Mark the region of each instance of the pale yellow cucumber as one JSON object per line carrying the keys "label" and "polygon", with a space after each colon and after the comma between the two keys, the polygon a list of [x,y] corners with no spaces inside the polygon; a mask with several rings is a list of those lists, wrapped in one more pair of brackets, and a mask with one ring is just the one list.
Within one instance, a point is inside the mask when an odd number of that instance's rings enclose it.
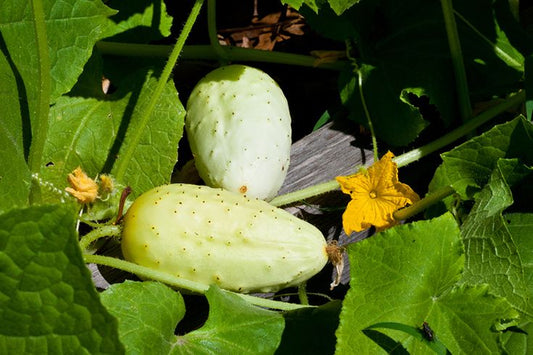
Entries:
{"label": "pale yellow cucumber", "polygon": [[241,292],[269,292],[300,284],[319,272],[328,261],[325,237],[316,227],[262,200],[248,198],[240,194],[221,189],[185,184],[173,184],[154,188],[137,198],[126,214],[123,225],[122,250],[126,260],[180,277],[208,285],[215,284],[225,289]]}

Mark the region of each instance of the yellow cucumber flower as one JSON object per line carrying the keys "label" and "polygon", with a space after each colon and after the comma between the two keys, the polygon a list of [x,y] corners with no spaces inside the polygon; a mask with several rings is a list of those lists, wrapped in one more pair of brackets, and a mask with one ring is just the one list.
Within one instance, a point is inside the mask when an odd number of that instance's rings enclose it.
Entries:
{"label": "yellow cucumber flower", "polygon": [[393,153],[389,152],[366,170],[347,176],[341,176],[336,178],[343,192],[350,195],[351,199],[343,215],[343,228],[348,235],[354,231],[358,232],[375,226],[377,231],[388,228],[399,222],[392,217],[395,211],[419,200],[419,196],[406,184],[399,182],[397,165],[392,161]]}
{"label": "yellow cucumber flower", "polygon": [[88,177],[86,173],[78,166],[72,173],[68,175],[68,181],[71,187],[67,187],[65,190],[76,198],[80,203],[84,204],[93,202],[97,198],[98,194],[98,186],[96,182],[92,179]]}

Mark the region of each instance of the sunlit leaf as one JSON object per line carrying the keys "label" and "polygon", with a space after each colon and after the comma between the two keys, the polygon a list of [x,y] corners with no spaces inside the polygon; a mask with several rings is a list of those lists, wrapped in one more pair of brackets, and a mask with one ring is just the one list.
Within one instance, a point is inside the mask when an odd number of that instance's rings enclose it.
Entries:
{"label": "sunlit leaf", "polygon": [[[488,285],[471,287],[458,285],[464,263],[463,248],[459,229],[450,214],[435,219],[398,226],[348,247],[351,273],[350,289],[343,303],[340,324],[337,334],[337,352],[341,354],[356,353],[383,353],[382,349],[363,333],[363,329],[381,322],[396,322],[420,328],[425,320],[430,325],[436,337],[453,353],[499,352],[497,334],[491,330],[491,326],[496,324],[502,319],[516,319],[517,314],[505,299],[491,295]],[[384,329],[383,333],[398,341],[412,354],[428,354],[427,345],[402,332]]]}
{"label": "sunlit leaf", "polygon": [[74,215],[66,208],[59,206],[42,206],[10,211],[0,217],[0,354],[71,354],[90,353],[115,354],[123,352],[123,348],[118,339],[117,322],[101,304],[92,282],[90,273],[83,261],[78,244]]}

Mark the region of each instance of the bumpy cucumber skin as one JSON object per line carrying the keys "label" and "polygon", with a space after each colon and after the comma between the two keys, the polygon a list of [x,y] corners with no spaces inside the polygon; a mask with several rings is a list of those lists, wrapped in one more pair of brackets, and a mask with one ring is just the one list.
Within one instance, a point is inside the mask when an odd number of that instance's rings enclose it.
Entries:
{"label": "bumpy cucumber skin", "polygon": [[199,174],[207,185],[245,194],[249,196],[267,200],[276,196],[286,176],[290,159],[291,135],[291,119],[287,101],[281,89],[273,79],[261,70],[242,65],[229,65],[214,70],[201,79],[192,91],[187,103],[186,130]]}
{"label": "bumpy cucumber skin", "polygon": [[123,221],[122,251],[126,260],[183,278],[208,285],[216,284],[222,288],[238,292],[273,292],[283,288],[297,285],[319,272],[328,261],[325,238],[317,228],[281,209],[274,207],[262,200],[254,199],[221,189],[185,184],[171,184],[155,188],[139,196],[129,209]]}

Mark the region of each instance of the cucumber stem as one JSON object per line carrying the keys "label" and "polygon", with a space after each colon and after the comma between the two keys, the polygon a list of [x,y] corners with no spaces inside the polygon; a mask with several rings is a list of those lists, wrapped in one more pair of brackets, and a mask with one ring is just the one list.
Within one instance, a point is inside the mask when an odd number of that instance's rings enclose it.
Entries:
{"label": "cucumber stem", "polygon": [[85,252],[88,249],[89,245],[95,241],[104,237],[119,237],[121,234],[121,225],[105,225],[94,229],[86,234],[80,239],[79,243],[81,250]]}
{"label": "cucumber stem", "polygon": [[[141,277],[158,281],[180,289],[185,289],[198,294],[205,294],[210,287],[207,285],[184,279],[176,277],[167,273],[158,271],[123,260],[107,256],[87,254],[83,254],[84,261],[87,263],[92,263],[111,267],[135,274]],[[309,307],[313,306],[290,303],[266,299],[249,295],[236,293],[232,293],[257,306],[262,307],[279,310],[286,311]]]}

